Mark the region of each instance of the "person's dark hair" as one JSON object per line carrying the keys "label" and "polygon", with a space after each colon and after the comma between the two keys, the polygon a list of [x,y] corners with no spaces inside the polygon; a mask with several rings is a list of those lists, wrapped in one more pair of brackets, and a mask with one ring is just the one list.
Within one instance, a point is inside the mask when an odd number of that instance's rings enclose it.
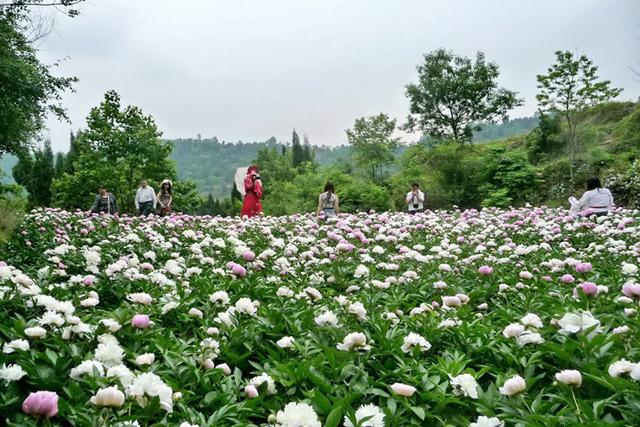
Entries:
{"label": "person's dark hair", "polygon": [[335,191],[334,184],[331,182],[327,182],[324,187],[324,191],[334,193]]}
{"label": "person's dark hair", "polygon": [[169,193],[167,194],[172,195],[172,186],[171,182],[163,182],[161,185],[160,190],[162,194],[165,190],[165,185],[166,187],[166,193]]}
{"label": "person's dark hair", "polygon": [[105,190],[107,189],[106,185],[103,184],[99,186],[98,189],[100,190],[104,189]]}
{"label": "person's dark hair", "polygon": [[414,181],[411,185],[412,188],[418,188],[420,187],[419,183],[415,182]]}
{"label": "person's dark hair", "polygon": [[599,178],[597,177],[592,177],[588,179],[587,178],[586,187],[587,191],[591,190],[596,189],[602,188],[601,182]]}

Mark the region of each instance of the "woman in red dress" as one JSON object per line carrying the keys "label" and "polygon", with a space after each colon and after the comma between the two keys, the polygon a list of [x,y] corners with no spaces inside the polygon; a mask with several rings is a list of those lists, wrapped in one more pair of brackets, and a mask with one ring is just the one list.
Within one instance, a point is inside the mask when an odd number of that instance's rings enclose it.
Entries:
{"label": "woman in red dress", "polygon": [[244,181],[244,185],[245,195],[241,215],[243,217],[252,217],[258,215],[262,215],[262,206],[260,200],[262,196],[262,185],[260,177],[258,173],[258,167],[254,165],[248,168]]}

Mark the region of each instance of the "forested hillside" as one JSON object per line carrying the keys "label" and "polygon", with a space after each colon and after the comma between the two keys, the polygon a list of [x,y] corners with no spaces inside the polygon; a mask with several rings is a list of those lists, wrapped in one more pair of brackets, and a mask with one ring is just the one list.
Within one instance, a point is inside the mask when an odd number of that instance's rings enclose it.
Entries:
{"label": "forested hillside", "polygon": [[[172,140],[173,146],[171,157],[176,163],[179,179],[184,180],[191,180],[196,183],[199,191],[204,194],[211,194],[215,198],[222,198],[231,196],[233,178],[236,168],[243,166],[248,166],[257,156],[259,151],[265,149],[274,149],[280,152],[286,145],[271,138],[263,142],[241,142],[231,143],[219,140],[214,136],[213,138],[180,139]],[[326,165],[348,160],[350,151],[348,147],[344,146],[336,147],[312,147],[316,162],[320,165]]]}

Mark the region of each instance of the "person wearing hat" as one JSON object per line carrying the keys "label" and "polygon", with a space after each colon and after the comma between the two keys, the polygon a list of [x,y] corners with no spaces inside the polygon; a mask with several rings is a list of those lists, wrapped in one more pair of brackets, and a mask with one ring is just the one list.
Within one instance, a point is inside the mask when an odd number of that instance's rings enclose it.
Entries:
{"label": "person wearing hat", "polygon": [[158,211],[158,215],[163,216],[169,215],[172,211],[172,182],[166,178],[161,184],[157,196]]}

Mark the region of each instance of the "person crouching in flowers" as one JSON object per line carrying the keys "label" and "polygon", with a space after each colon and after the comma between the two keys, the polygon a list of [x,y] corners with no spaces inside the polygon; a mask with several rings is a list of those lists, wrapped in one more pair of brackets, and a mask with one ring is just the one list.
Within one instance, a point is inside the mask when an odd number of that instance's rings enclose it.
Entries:
{"label": "person crouching in flowers", "polygon": [[324,187],[324,192],[320,194],[319,199],[317,211],[317,216],[321,217],[321,213],[323,214],[325,219],[336,217],[339,212],[339,201],[338,197],[335,193],[334,185],[330,182],[327,182]]}
{"label": "person crouching in flowers", "polygon": [[161,184],[160,188],[157,195],[157,206],[158,204],[157,213],[160,216],[165,216],[171,214],[172,208],[172,182],[166,178]]}
{"label": "person crouching in flowers", "polygon": [[253,165],[248,168],[244,181],[245,196],[241,213],[241,216],[249,218],[263,213],[262,208],[261,199],[263,192],[262,184],[257,166]]}
{"label": "person crouching in flowers", "polygon": [[586,187],[586,191],[578,201],[573,196],[569,200],[571,205],[570,214],[575,217],[581,215],[588,216],[592,215],[601,216],[607,215],[613,208],[613,197],[609,189],[603,188],[600,179],[596,177],[592,177],[587,180]]}

